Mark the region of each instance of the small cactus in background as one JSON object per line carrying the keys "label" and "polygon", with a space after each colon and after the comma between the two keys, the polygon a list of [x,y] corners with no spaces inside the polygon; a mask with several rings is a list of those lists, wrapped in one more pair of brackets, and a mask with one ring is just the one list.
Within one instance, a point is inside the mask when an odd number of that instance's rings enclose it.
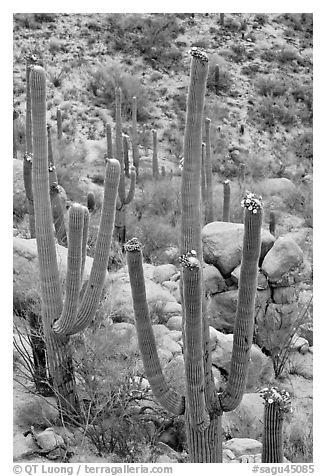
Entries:
{"label": "small cactus in background", "polygon": [[162,177],[166,177],[166,171],[165,166],[162,165],[161,168],[161,175]]}
{"label": "small cactus in background", "polygon": [[206,199],[205,220],[205,224],[210,223],[214,221],[213,193],[212,180],[212,166],[211,151],[210,128],[211,121],[208,117],[205,120],[205,140],[206,148],[205,165],[206,187]]}
{"label": "small cactus in background", "polygon": [[240,126],[240,134],[243,135],[244,135],[245,129],[244,125],[242,123]]}
{"label": "small cactus in background", "polygon": [[132,136],[131,134],[132,140],[132,152],[133,164],[135,168],[136,173],[136,177],[138,180],[139,172],[139,156],[138,143],[137,122],[137,98],[133,96],[132,101]]}
{"label": "small cactus in background", "polygon": [[222,221],[225,222],[230,222],[230,193],[231,195],[230,188],[230,180],[225,180],[223,186],[223,198],[224,196],[223,203],[223,216]]}
{"label": "small cactus in background", "polygon": [[290,397],[289,393],[284,390],[280,390],[276,387],[268,387],[261,390],[260,394],[264,400],[264,419],[263,440],[262,463],[284,463],[283,442],[283,423],[285,414],[292,411]]}
{"label": "small cactus in background", "polygon": [[109,123],[107,123],[106,126],[106,130],[107,148],[106,157],[110,159],[111,158],[113,158],[113,151],[112,134],[111,127]]}
{"label": "small cactus in background", "polygon": [[152,172],[153,178],[155,181],[159,179],[159,168],[158,161],[157,142],[157,131],[154,129],[152,129],[153,145],[153,149],[152,168]]}
{"label": "small cactus in background", "polygon": [[125,176],[129,178],[130,177],[129,166],[129,147],[128,142],[129,136],[125,134],[123,134],[123,146],[124,164],[124,170]]}
{"label": "small cactus in background", "polygon": [[215,91],[216,95],[218,95],[219,89],[219,82],[220,74],[219,65],[217,64],[215,65],[214,74],[214,81]]}
{"label": "small cactus in background", "polygon": [[136,175],[135,167],[132,165],[130,172],[130,187],[127,197],[126,194],[125,185],[124,162],[123,151],[122,130],[121,107],[121,89],[117,87],[116,92],[116,157],[120,164],[120,171],[121,169],[118,191],[118,198],[116,207],[115,226],[115,236],[118,242],[124,245],[126,238],[126,207],[134,198]]}
{"label": "small cactus in background", "polygon": [[201,200],[201,152],[202,136],[201,127],[204,105],[204,99],[208,68],[208,57],[195,47],[191,51],[192,56],[190,82],[188,93],[186,127],[184,141],[184,159],[182,172],[181,199],[181,220],[180,261],[182,268],[180,281],[184,322],[183,337],[186,389],[185,395],[180,395],[170,387],[165,380],[159,360],[148,310],[142,264],[141,246],[137,239],[132,239],[125,244],[138,340],[146,374],[155,397],[166,410],[178,415],[184,415],[190,463],[211,463],[222,462],[222,427],[221,422],[223,412],[235,409],[240,402],[245,391],[253,334],[255,301],[261,240],[262,206],[258,197],[251,193],[245,197],[242,204],[245,209],[243,253],[239,289],[230,372],[226,388],[222,393],[218,392],[213,380],[211,356],[209,346],[209,331],[208,320],[203,312],[205,308],[203,300],[204,290],[202,272],[203,260],[202,253],[200,204]]}
{"label": "small cactus in background", "polygon": [[87,208],[90,213],[91,213],[95,210],[95,206],[96,202],[95,201],[95,197],[93,192],[88,192],[87,197]]}
{"label": "small cactus in background", "polygon": [[269,222],[269,230],[272,235],[275,236],[275,229],[276,221],[275,212],[271,211],[270,213]]}
{"label": "small cactus in background", "polygon": [[19,116],[18,112],[14,109],[13,110],[13,158],[17,158],[17,138],[16,125],[16,121]]}
{"label": "small cactus in background", "polygon": [[69,212],[69,240],[64,301],[62,295],[62,287],[59,275],[52,219],[49,189],[48,150],[46,124],[46,78],[44,68],[36,66],[31,73],[31,87],[33,134],[33,189],[35,212],[36,236],[40,274],[43,328],[47,351],[47,361],[61,417],[66,421],[71,413],[78,419],[79,403],[75,381],[69,336],[85,329],[94,317],[101,295],[106,275],[114,221],[120,166],[116,159],[107,160],[104,194],[100,225],[91,273],[82,299],[79,304],[79,298],[85,261],[88,226],[88,210],[81,205],[73,204]]}
{"label": "small cactus in background", "polygon": [[56,121],[57,119],[57,136],[58,140],[61,140],[62,138],[62,113],[60,108],[57,108]]}

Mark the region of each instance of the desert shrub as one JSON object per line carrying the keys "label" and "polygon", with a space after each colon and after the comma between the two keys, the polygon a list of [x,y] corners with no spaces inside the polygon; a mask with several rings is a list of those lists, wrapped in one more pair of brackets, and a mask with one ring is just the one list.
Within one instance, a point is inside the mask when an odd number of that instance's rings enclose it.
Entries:
{"label": "desert shrub", "polygon": [[263,96],[277,97],[285,95],[286,91],[287,91],[288,87],[285,81],[274,77],[272,74],[267,76],[259,76],[255,82],[255,87],[259,93]]}
{"label": "desert shrub", "polygon": [[305,463],[313,461],[313,433],[312,414],[308,415],[298,406],[293,409],[294,410],[291,421],[284,427],[284,455],[293,463]]}
{"label": "desert shrub", "polygon": [[265,48],[260,51],[260,58],[265,61],[270,62],[275,61],[277,58],[278,57],[278,53],[275,49],[271,48]]}
{"label": "desert shrub", "polygon": [[241,30],[242,28],[243,30],[243,24],[241,20],[237,19],[232,16],[229,15],[225,17],[224,24],[224,28],[232,32],[236,32]]}
{"label": "desert shrub", "polygon": [[31,13],[16,13],[18,14],[14,14],[14,18],[15,26],[30,29],[37,29],[41,28],[41,24],[36,21],[35,18],[35,14]]}
{"label": "desert shrub", "polygon": [[131,119],[132,107],[132,97],[137,96],[137,120],[141,122],[148,120],[149,116],[147,109],[147,96],[145,88],[141,84],[138,78],[132,74],[124,72],[120,63],[112,60],[98,66],[89,70],[89,76],[88,87],[95,97],[108,107],[113,110],[113,117],[115,114],[115,88],[120,86],[122,93],[122,113],[127,119]]}
{"label": "desert shrub", "polygon": [[261,71],[261,67],[260,67],[259,63],[251,63],[247,65],[246,65],[241,68],[241,73],[246,75],[250,77],[255,77],[257,73]]}
{"label": "desert shrub", "polygon": [[311,165],[313,157],[313,133],[311,129],[307,129],[302,133],[296,135],[293,140],[291,145],[296,155],[299,159],[304,159],[308,160]]}
{"label": "desert shrub", "polygon": [[61,51],[66,50],[65,43],[64,41],[59,39],[60,38],[52,37],[48,40],[48,48],[49,52],[53,55]]}
{"label": "desert shrub", "polygon": [[283,98],[281,97],[263,96],[257,100],[253,106],[249,110],[249,117],[252,122],[258,123],[261,127],[272,130],[279,124],[290,127],[294,126],[297,122],[297,108],[294,99],[290,97]]}
{"label": "desert shrub", "polygon": [[237,63],[241,63],[242,62],[246,59],[248,55],[246,46],[244,44],[237,42],[233,42],[228,53],[228,57]]}
{"label": "desert shrub", "polygon": [[63,80],[66,76],[69,71],[70,71],[70,67],[65,66],[60,69],[62,70],[58,70],[55,68],[48,68],[48,72],[49,76],[51,82],[55,88],[61,87]]}
{"label": "desert shrub", "polygon": [[299,57],[298,53],[296,49],[292,47],[285,46],[279,50],[276,58],[278,62],[282,65],[287,64],[299,59]]}
{"label": "desert shrub", "polygon": [[254,16],[254,21],[258,23],[259,25],[264,26],[265,24],[268,20],[268,15],[263,13],[259,13]]}

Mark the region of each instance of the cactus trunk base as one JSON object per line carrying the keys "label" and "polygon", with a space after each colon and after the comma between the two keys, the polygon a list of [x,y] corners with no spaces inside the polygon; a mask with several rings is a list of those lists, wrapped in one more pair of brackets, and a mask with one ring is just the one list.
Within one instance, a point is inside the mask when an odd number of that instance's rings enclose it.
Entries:
{"label": "cactus trunk base", "polygon": [[187,440],[189,455],[189,462],[194,463],[222,463],[222,415],[212,417],[211,422],[208,428],[202,432],[198,431],[191,426],[189,422],[189,416],[186,409],[185,417],[185,421]]}

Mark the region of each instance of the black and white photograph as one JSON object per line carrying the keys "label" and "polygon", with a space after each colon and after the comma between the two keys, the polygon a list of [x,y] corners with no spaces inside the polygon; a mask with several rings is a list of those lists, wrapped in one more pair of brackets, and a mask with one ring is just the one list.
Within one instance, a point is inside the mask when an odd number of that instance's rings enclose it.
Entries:
{"label": "black and white photograph", "polygon": [[176,474],[188,463],[221,463],[231,473],[314,473],[314,451],[313,399],[313,25],[316,15],[308,1],[303,11],[292,13],[228,13],[226,3],[207,4],[208,13],[165,13],[133,12],[135,5],[123,12],[88,11],[58,12],[30,13],[11,12],[12,45],[13,133],[8,120],[8,142],[13,152],[13,257],[12,261],[13,327],[10,321],[13,399],[11,467],[16,474],[121,474],[148,472]]}

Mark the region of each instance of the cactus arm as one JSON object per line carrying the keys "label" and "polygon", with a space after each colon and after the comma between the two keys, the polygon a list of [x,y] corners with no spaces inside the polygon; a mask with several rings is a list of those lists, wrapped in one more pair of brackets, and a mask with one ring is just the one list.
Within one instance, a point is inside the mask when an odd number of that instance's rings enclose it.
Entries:
{"label": "cactus arm", "polygon": [[128,139],[128,135],[124,134],[123,137],[123,146],[124,164],[124,172],[126,177],[129,177],[129,152]]}
{"label": "cactus arm", "polygon": [[112,134],[111,127],[109,123],[106,124],[106,129],[107,147],[107,158],[113,158],[113,151],[112,138]]}
{"label": "cactus arm", "polygon": [[[181,228],[181,259],[185,260],[183,270],[183,286],[185,327],[184,331],[185,365],[187,396],[187,405],[189,409],[190,423],[199,431],[203,431],[209,424],[209,416],[205,407],[203,350],[202,345],[203,334],[202,325],[202,268],[201,219],[200,215],[201,189],[201,150],[202,138],[201,127],[204,104],[205,89],[208,71],[208,60],[206,55],[193,48],[192,52],[190,83],[188,93],[186,124],[184,142],[184,163],[182,175],[181,196],[182,213]],[[195,262],[196,266],[188,266],[188,260]]]}
{"label": "cactus arm", "polygon": [[84,220],[83,227],[82,248],[82,252],[81,273],[81,282],[83,281],[83,277],[86,259],[87,243],[88,238],[89,218],[89,214],[88,210],[84,207]]}
{"label": "cactus arm", "polygon": [[230,181],[228,180],[226,180],[223,185],[224,196],[223,205],[223,222],[230,222]]}
{"label": "cactus arm", "polygon": [[49,182],[50,188],[53,183],[57,183],[58,182],[56,170],[53,157],[52,141],[51,130],[51,125],[48,124],[47,127],[48,150],[48,157],[49,177]]}
{"label": "cactus arm", "polygon": [[158,154],[157,149],[157,131],[154,129],[152,129],[153,145],[153,149],[152,168],[152,172],[153,178],[154,180],[158,180],[159,176]]}
{"label": "cactus arm", "polygon": [[116,201],[120,172],[120,163],[115,159],[108,159],[106,167],[105,187],[100,224],[95,249],[95,254],[92,268],[84,296],[81,303],[77,316],[76,323],[71,332],[73,334],[83,330],[88,326],[95,314],[104,285],[106,275],[115,217]]}
{"label": "cactus arm", "polygon": [[136,177],[138,177],[139,173],[139,155],[137,143],[138,142],[137,131],[137,98],[133,96],[132,101],[132,149],[133,165],[135,166],[136,170]]}
{"label": "cactus arm", "polygon": [[122,96],[120,88],[116,88],[116,159],[119,161],[121,170],[118,191],[119,198],[122,204],[124,204],[125,198],[125,189],[124,168],[123,148],[122,137],[122,127],[121,112],[121,108]]}
{"label": "cactus arm", "polygon": [[206,224],[214,221],[213,199],[212,176],[212,167],[211,150],[210,131],[210,127],[211,121],[208,117],[205,120],[205,133],[206,155],[205,169],[206,175]]}
{"label": "cactus arm", "polygon": [[127,197],[124,202],[125,205],[127,205],[133,200],[135,192],[136,175],[136,171],[134,166],[131,166],[130,171],[130,177],[131,181],[130,182],[130,186],[129,191]]}
{"label": "cactus arm", "polygon": [[44,69],[36,65],[30,73],[33,126],[33,148],[34,152],[33,157],[33,194],[35,198],[34,203],[36,236],[39,262],[41,287],[44,312],[51,322],[60,316],[62,310],[63,302],[57,262],[49,191],[49,180],[47,154],[46,113],[46,78]]}
{"label": "cactus arm", "polygon": [[61,110],[59,107],[57,110],[57,116],[56,114],[57,122],[57,137],[60,141],[62,138],[62,115]]}
{"label": "cactus arm", "polygon": [[146,293],[142,262],[142,255],[140,243],[135,238],[125,243],[125,249],[127,253],[127,262],[130,280],[138,341],[146,375],[150,383],[154,395],[161,405],[168,411],[177,415],[183,414],[185,408],[184,399],[168,386],[163,375],[157,351],[154,334],[151,324],[146,297]]}
{"label": "cactus arm", "polygon": [[67,270],[65,288],[65,297],[63,310],[59,319],[53,323],[53,331],[59,335],[64,335],[68,334],[76,319],[78,307],[79,297],[81,286],[82,245],[84,218],[84,207],[78,204],[75,204],[71,206],[69,213],[69,242],[67,264]]}
{"label": "cactus arm", "polygon": [[87,195],[87,208],[89,212],[93,212],[95,209],[95,198],[94,193],[90,191]]}
{"label": "cactus arm", "polygon": [[241,204],[245,206],[244,223],[244,229],[243,250],[240,275],[238,299],[237,309],[234,330],[234,337],[230,372],[226,388],[220,396],[220,402],[224,411],[230,411],[236,408],[241,401],[245,389],[248,371],[253,336],[254,322],[254,312],[258,272],[258,262],[260,254],[261,244],[262,208],[261,201],[252,194],[248,194]]}

